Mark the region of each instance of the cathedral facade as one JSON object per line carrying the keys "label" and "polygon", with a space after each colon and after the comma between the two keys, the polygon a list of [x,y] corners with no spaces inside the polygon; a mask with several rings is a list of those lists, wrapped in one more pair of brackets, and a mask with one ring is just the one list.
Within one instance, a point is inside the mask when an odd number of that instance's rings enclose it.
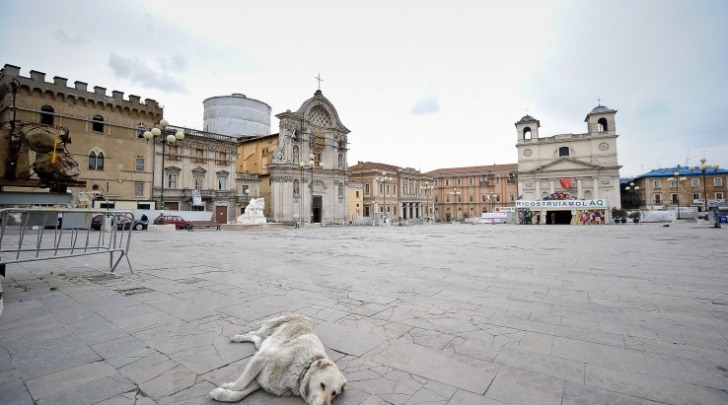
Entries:
{"label": "cathedral facade", "polygon": [[313,96],[305,101],[297,111],[288,110],[275,116],[279,119],[279,130],[277,147],[272,151],[271,162],[268,166],[270,191],[268,205],[270,215],[278,222],[293,222],[305,224],[343,224],[347,219],[347,155],[349,130],[343,125],[333,104],[318,89]]}
{"label": "cathedral facade", "polygon": [[519,200],[516,205],[517,208],[536,212],[537,223],[580,223],[587,213],[592,218],[596,217],[601,224],[609,218],[609,208],[620,208],[620,192],[619,171],[615,117],[617,111],[599,104],[586,115],[587,132],[576,134],[560,134],[547,137],[539,137],[540,121],[529,115],[524,116],[515,124],[517,131],[518,171],[518,182]]}

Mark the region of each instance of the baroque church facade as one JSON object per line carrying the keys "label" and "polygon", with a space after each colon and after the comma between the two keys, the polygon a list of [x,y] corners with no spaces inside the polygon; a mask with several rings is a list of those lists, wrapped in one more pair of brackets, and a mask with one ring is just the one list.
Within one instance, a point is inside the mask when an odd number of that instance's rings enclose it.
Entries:
{"label": "baroque church facade", "polygon": [[275,116],[279,119],[279,130],[277,146],[272,152],[271,161],[268,166],[270,191],[267,204],[269,214],[278,222],[293,222],[307,224],[343,224],[347,219],[347,156],[349,131],[341,121],[334,105],[322,94],[321,90],[317,90],[313,96],[304,102],[297,111],[288,110]]}
{"label": "baroque church facade", "polygon": [[517,208],[539,212],[537,223],[550,223],[552,219],[559,223],[580,223],[586,214],[592,219],[598,218],[597,222],[606,223],[611,208],[620,208],[620,190],[619,171],[615,117],[617,111],[599,104],[586,115],[587,132],[576,134],[560,134],[547,137],[539,137],[540,121],[528,114],[516,122],[518,161],[518,182],[519,200],[516,204]]}

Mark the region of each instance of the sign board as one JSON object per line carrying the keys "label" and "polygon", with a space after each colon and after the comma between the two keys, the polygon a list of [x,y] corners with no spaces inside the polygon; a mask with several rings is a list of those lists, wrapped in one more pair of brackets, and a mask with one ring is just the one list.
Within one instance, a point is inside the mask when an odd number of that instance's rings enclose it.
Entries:
{"label": "sign board", "polygon": [[507,219],[507,213],[505,212],[494,212],[492,213],[482,213],[481,215],[481,219],[491,220],[492,219]]}
{"label": "sign board", "polygon": [[522,209],[526,208],[538,210],[551,209],[604,209],[608,208],[608,202],[604,199],[598,199],[594,200],[548,200],[530,201],[520,200],[516,201],[516,208]]}
{"label": "sign board", "polygon": [[517,208],[513,207],[497,207],[493,210],[496,212],[515,212]]}

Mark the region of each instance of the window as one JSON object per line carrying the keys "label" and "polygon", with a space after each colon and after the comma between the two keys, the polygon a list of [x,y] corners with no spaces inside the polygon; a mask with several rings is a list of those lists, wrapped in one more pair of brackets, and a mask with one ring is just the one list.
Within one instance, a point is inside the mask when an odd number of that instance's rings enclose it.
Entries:
{"label": "window", "polygon": [[369,194],[370,192],[370,187],[369,183],[364,183],[364,192],[365,194]]}
{"label": "window", "polygon": [[654,203],[656,204],[660,204],[662,203],[661,194],[657,193],[658,194],[654,194]]}
{"label": "window", "polygon": [[716,192],[715,194],[715,198],[718,200],[723,200],[724,197],[722,192]]}
{"label": "window", "polygon": [[89,170],[93,170],[104,171],[104,156],[103,152],[99,151],[91,151],[88,156],[88,166]]}
{"label": "window", "polygon": [[445,179],[445,186],[449,186],[450,184],[449,179]]}
{"label": "window", "polygon": [[169,173],[168,176],[168,188],[172,189],[176,188],[177,176],[177,174],[175,173]]}
{"label": "window", "polygon": [[358,190],[355,192],[356,199],[357,198],[361,197],[360,196],[360,194]]}
{"label": "window", "polygon": [[722,185],[722,177],[714,177],[713,180],[714,186],[719,187],[723,186]]}
{"label": "window", "polygon": [[514,193],[510,193],[509,196],[509,201],[514,202],[515,200],[515,195]]}
{"label": "window", "polygon": [[608,130],[608,126],[607,121],[605,118],[601,118],[598,120],[597,127],[597,131],[599,132],[603,132]]}
{"label": "window", "polygon": [[225,175],[218,175],[218,190],[227,190],[227,176]]}
{"label": "window", "polygon": [[343,184],[339,184],[338,187],[338,197],[341,199],[343,199],[344,195],[344,191]]}
{"label": "window", "polygon": [[469,180],[469,185],[473,185],[473,178],[472,178],[467,179]]}
{"label": "window", "polygon": [[54,125],[54,108],[48,105],[43,105],[41,108],[40,119],[40,123],[43,124],[50,125]]}
{"label": "window", "polygon": [[691,186],[694,187],[699,187],[700,185],[700,180],[697,178],[692,178],[691,181]]}
{"label": "window", "polygon": [[461,180],[459,177],[457,180],[457,185],[461,185]]}
{"label": "window", "polygon": [[136,159],[135,167],[135,171],[140,172],[144,171],[144,157],[142,156],[137,156]]}
{"label": "window", "polygon": [[672,193],[671,196],[672,204],[676,204],[679,203],[678,197],[679,198],[677,193]]}
{"label": "window", "polygon": [[674,188],[676,188],[678,185],[678,181],[676,180],[670,180],[669,183],[669,187]]}
{"label": "window", "polygon": [[472,202],[470,203],[474,202],[474,197],[473,195],[469,195],[468,198],[469,198],[469,202]]}
{"label": "window", "polygon": [[99,115],[94,115],[92,119],[92,131],[97,132],[103,132],[104,128],[104,120],[103,116]]}
{"label": "window", "polygon": [[245,195],[245,196],[249,195],[250,191],[249,190],[249,186],[247,185],[242,185],[241,188],[241,195]]}
{"label": "window", "polygon": [[144,139],[143,135],[146,130],[146,128],[144,124],[139,123],[138,125],[137,123],[137,139]]}
{"label": "window", "polygon": [[199,148],[195,149],[195,158],[196,162],[202,162],[204,159],[204,150]]}
{"label": "window", "polygon": [[446,196],[446,203],[449,203],[450,201],[450,196],[448,196],[450,195]]}
{"label": "window", "polygon": [[532,131],[530,127],[525,127],[523,131],[523,138],[527,140],[530,139],[532,139]]}
{"label": "window", "polygon": [[656,188],[661,188],[661,184],[660,180],[654,180],[653,183],[653,187]]}
{"label": "window", "polygon": [[568,157],[569,155],[569,148],[567,147],[561,147],[558,149],[559,157]]}
{"label": "window", "polygon": [[227,153],[225,152],[217,152],[217,156],[216,163],[218,165],[226,165],[228,164],[227,159]]}
{"label": "window", "polygon": [[697,200],[701,199],[701,197],[699,193],[693,193],[692,196],[693,200]]}
{"label": "window", "polygon": [[141,197],[143,196],[144,188],[144,182],[140,181],[136,181],[135,184],[135,197]]}

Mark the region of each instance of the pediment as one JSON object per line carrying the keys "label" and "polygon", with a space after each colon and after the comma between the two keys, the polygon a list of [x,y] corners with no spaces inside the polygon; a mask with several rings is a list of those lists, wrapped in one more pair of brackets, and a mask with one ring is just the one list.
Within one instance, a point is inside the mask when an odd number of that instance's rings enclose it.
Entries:
{"label": "pediment", "polygon": [[564,171],[581,170],[588,169],[592,170],[601,168],[601,166],[569,157],[563,157],[542,165],[533,170],[534,172],[545,171],[553,171],[555,170]]}

